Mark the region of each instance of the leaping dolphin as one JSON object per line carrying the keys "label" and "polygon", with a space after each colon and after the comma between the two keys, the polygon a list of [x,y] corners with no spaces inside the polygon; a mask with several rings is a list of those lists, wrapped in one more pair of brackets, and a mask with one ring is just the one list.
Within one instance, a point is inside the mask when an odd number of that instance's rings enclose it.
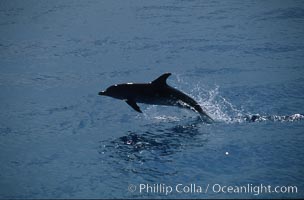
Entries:
{"label": "leaping dolphin", "polygon": [[176,106],[193,110],[199,113],[202,119],[203,120],[209,123],[213,122],[213,120],[201,107],[195,100],[182,92],[170,86],[166,82],[167,78],[172,74],[170,73],[165,73],[153,81],[149,83],[129,83],[119,84],[113,85],[109,87],[104,91],[99,92],[99,95],[103,95],[118,99],[124,100],[131,107],[138,112],[142,113],[137,103],[142,103],[155,105],[159,105]]}

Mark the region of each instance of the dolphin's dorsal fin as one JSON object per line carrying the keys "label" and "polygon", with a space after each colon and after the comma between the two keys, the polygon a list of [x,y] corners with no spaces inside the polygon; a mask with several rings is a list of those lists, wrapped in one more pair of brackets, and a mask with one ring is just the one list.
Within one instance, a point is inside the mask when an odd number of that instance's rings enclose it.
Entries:
{"label": "dolphin's dorsal fin", "polygon": [[153,81],[152,80],[151,84],[162,85],[167,85],[166,81],[167,79],[171,74],[172,73],[166,73],[162,75]]}

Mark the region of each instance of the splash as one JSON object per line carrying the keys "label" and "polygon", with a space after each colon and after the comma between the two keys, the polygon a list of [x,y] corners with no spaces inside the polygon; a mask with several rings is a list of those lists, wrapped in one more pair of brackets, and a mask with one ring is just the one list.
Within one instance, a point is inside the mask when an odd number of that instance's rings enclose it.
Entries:
{"label": "splash", "polygon": [[253,122],[273,121],[274,122],[291,122],[300,120],[304,120],[304,115],[300,114],[295,114],[282,116],[276,115],[267,115],[253,114],[237,108],[230,102],[225,98],[221,96],[219,90],[219,86],[217,86],[213,89],[207,90],[201,87],[199,83],[192,89],[191,93],[192,95],[213,119],[218,122],[232,123]]}
{"label": "splash", "polygon": [[209,90],[203,89],[205,88],[200,87],[200,84],[198,84],[192,89],[191,93],[198,102],[209,115],[216,121],[233,122],[234,118],[242,114],[242,111],[235,108],[232,104],[219,94],[219,86],[217,86],[213,89]]}
{"label": "splash", "polygon": [[[173,76],[175,79],[175,84],[173,81],[172,86],[183,91],[191,91],[187,94],[195,99],[208,114],[212,118],[217,122],[221,122],[229,124],[232,123],[257,122],[271,121],[274,122],[291,122],[300,120],[304,120],[304,115],[300,114],[284,115],[285,116],[275,115],[265,115],[253,113],[246,111],[242,108],[238,108],[231,102],[221,95],[219,86],[215,85],[214,88],[207,89],[199,82],[193,86],[190,81],[183,80],[183,77],[177,74],[178,75]],[[198,116],[193,115],[193,111],[171,107],[150,105],[145,109],[144,116],[146,120],[158,122],[178,122],[195,118]]]}

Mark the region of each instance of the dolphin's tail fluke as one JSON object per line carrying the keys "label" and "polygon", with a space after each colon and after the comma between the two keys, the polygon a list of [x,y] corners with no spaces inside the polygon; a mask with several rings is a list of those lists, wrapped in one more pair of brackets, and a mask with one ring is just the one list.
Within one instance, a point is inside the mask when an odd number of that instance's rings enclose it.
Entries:
{"label": "dolphin's tail fluke", "polygon": [[204,111],[203,110],[199,104],[196,104],[194,107],[195,110],[199,113],[202,120],[208,123],[212,123],[215,121]]}
{"label": "dolphin's tail fluke", "polygon": [[204,112],[205,113],[199,113],[202,120],[207,123],[211,123],[210,124],[214,122],[214,121],[208,114]]}

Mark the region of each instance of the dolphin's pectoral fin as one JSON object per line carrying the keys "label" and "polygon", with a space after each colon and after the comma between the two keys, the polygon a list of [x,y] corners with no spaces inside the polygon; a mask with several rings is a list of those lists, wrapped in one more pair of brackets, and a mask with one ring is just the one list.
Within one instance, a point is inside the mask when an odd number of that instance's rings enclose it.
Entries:
{"label": "dolphin's pectoral fin", "polygon": [[141,111],[139,106],[138,106],[134,100],[127,99],[126,102],[129,106],[130,106],[135,110],[138,112],[142,113],[142,111]]}
{"label": "dolphin's pectoral fin", "polygon": [[153,83],[151,84],[162,86],[163,85],[167,85],[166,81],[167,79],[171,74],[172,73],[166,73],[162,75],[150,83]]}

